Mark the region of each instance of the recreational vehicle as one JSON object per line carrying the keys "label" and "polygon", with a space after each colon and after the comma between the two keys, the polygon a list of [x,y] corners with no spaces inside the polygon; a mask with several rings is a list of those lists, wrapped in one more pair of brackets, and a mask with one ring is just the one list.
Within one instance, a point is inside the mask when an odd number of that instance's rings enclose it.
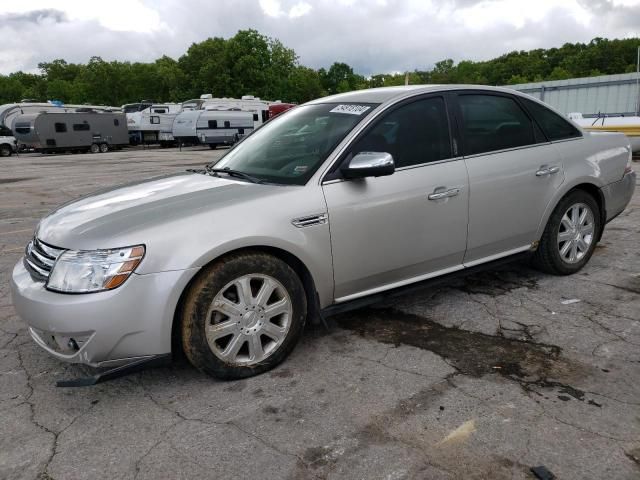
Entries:
{"label": "recreational vehicle", "polygon": [[175,119],[173,127],[173,136],[180,144],[207,144],[213,149],[220,145],[233,145],[239,138],[252,132],[254,128],[253,113],[239,110],[192,110],[181,112]]}
{"label": "recreational vehicle", "polygon": [[107,106],[79,105],[66,105],[58,101],[40,102],[36,102],[24,100],[18,103],[0,105],[0,126],[5,126],[13,130],[15,120],[18,115],[27,114],[33,114],[45,112],[73,112],[79,109],[91,109],[97,111],[121,111],[116,107]]}
{"label": "recreational vehicle", "polygon": [[127,125],[131,144],[151,144],[160,143],[161,146],[168,146],[175,143],[172,133],[173,124],[176,117],[182,109],[182,104],[167,103],[165,104],[154,104],[140,111],[127,113]]}
{"label": "recreational vehicle", "polygon": [[25,145],[43,153],[50,153],[64,151],[89,151],[93,153],[105,152],[112,148],[117,148],[128,144],[128,137],[125,113],[101,112],[90,110],[81,112],[52,112],[21,114],[15,118],[14,127],[14,133],[19,143]]}

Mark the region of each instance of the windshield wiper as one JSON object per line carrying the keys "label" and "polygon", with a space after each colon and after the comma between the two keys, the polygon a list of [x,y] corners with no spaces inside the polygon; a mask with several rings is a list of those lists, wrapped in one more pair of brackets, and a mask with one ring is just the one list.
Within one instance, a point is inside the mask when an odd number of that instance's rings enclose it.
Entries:
{"label": "windshield wiper", "polygon": [[263,184],[264,181],[243,172],[231,169],[225,168],[215,168],[207,166],[206,168],[206,172],[215,174],[222,173],[226,173],[231,176],[235,176],[249,181],[253,183],[259,184]]}

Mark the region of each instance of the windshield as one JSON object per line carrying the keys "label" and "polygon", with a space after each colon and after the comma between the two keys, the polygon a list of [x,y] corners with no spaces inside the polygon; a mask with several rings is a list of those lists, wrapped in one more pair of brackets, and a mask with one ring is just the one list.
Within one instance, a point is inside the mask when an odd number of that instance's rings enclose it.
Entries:
{"label": "windshield", "polygon": [[263,181],[282,184],[304,185],[325,160],[330,153],[347,134],[351,130],[378,105],[372,104],[346,104],[328,103],[302,106],[292,109],[270,121],[250,135],[214,165],[216,169],[231,169],[247,174]]}

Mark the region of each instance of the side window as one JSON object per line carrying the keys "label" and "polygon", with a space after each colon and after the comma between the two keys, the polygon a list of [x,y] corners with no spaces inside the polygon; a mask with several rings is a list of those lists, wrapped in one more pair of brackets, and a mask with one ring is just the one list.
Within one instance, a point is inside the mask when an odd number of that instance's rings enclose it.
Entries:
{"label": "side window", "polygon": [[254,113],[253,116],[253,120],[254,122],[259,120],[259,117],[257,113]]}
{"label": "side window", "polygon": [[153,124],[160,124],[160,117],[158,116],[151,116],[150,119],[150,123]]}
{"label": "side window", "polygon": [[66,123],[56,123],[54,124],[55,132],[59,133],[63,133],[67,131]]}
{"label": "side window", "polygon": [[11,130],[7,127],[2,125],[1,127],[0,125],[0,136],[12,136],[13,134]]}
{"label": "side window", "polygon": [[114,126],[119,126],[119,119],[114,119],[113,122]]}
{"label": "side window", "polygon": [[451,146],[448,119],[444,100],[440,97],[433,97],[415,101],[400,107],[383,116],[363,137],[359,139],[350,151],[354,155],[362,151],[389,152],[393,157],[397,168],[426,163],[451,158]]}
{"label": "side window", "polygon": [[462,138],[465,148],[465,154],[470,155],[535,144],[540,141],[535,134],[533,123],[513,98],[495,95],[475,94],[460,94],[458,100],[462,116]]}
{"label": "side window", "polygon": [[208,123],[208,128],[212,129],[216,129],[217,127],[217,120],[209,120]]}
{"label": "side window", "polygon": [[224,128],[230,128],[230,121],[224,121]]}
{"label": "side window", "polygon": [[526,108],[542,129],[547,137],[550,141],[579,137],[581,136],[580,131],[569,122],[554,112],[540,104],[525,98],[521,98]]}
{"label": "side window", "polygon": [[88,123],[84,123],[82,124],[74,124],[73,126],[73,130],[76,131],[86,131],[90,130],[90,126]]}

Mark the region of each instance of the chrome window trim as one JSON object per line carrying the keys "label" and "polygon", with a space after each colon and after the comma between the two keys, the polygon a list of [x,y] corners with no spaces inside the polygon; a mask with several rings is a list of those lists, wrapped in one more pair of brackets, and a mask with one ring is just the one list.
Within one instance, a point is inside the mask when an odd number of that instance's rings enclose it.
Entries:
{"label": "chrome window trim", "polygon": [[[464,160],[464,157],[460,156],[456,157],[418,164],[401,167],[395,170],[395,172],[401,172],[413,169],[420,168],[429,167],[429,166],[441,164]],[[322,185],[327,185],[353,180],[341,178],[335,178],[337,179],[326,180],[322,182]]]}

